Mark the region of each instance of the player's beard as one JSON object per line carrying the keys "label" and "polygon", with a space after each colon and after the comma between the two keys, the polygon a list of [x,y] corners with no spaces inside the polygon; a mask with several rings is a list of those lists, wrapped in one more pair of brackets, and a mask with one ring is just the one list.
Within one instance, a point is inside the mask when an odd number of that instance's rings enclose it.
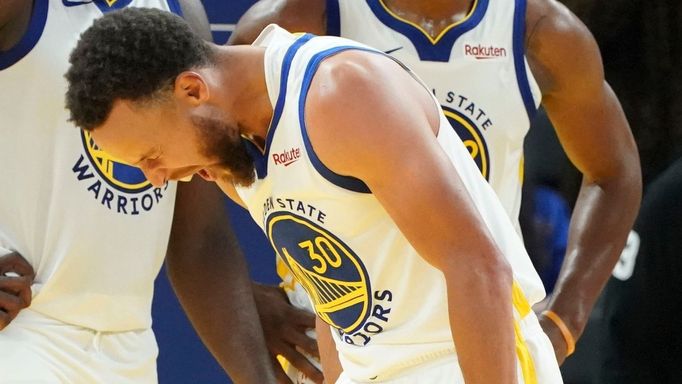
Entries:
{"label": "player's beard", "polygon": [[253,159],[250,157],[237,128],[230,126],[219,119],[204,117],[194,117],[192,120],[198,130],[200,139],[202,143],[202,154],[208,158],[215,159],[219,163],[217,167],[221,168],[229,174],[227,175],[216,175],[216,177],[224,177],[230,182],[236,185],[248,187],[255,181],[255,167]]}

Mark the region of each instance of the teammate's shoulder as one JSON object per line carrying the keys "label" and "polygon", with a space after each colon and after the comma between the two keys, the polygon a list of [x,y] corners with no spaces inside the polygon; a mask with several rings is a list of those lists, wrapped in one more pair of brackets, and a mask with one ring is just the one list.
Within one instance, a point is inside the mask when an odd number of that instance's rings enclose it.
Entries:
{"label": "teammate's shoulder", "polygon": [[586,28],[576,15],[563,4],[555,0],[527,0],[526,19],[526,39],[530,38],[534,34],[570,34],[586,30]]}
{"label": "teammate's shoulder", "polygon": [[264,27],[270,24],[277,24],[291,32],[309,32],[320,35],[326,33],[326,0],[260,0],[251,6],[240,19],[230,39],[231,44],[246,44],[251,43]]}

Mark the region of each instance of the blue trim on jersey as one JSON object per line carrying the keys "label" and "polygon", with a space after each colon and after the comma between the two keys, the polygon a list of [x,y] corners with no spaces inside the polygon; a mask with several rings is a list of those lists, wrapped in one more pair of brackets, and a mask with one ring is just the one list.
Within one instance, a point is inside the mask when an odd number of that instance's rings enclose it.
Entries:
{"label": "blue trim on jersey", "polygon": [[99,8],[102,13],[106,13],[112,11],[124,8],[130,4],[134,0],[116,0],[113,4],[109,4],[106,0],[93,0],[93,3]]}
{"label": "blue trim on jersey", "polygon": [[260,179],[264,178],[267,174],[267,157],[264,157],[262,152],[258,146],[249,140],[242,138],[242,143],[243,143],[248,154],[254,161],[254,166],[257,174]]}
{"label": "blue trim on jersey", "polygon": [[513,24],[513,45],[514,63],[517,81],[523,102],[530,122],[532,122],[537,112],[537,107],[534,100],[527,74],[525,62],[525,30],[526,0],[515,0],[515,6]]}
{"label": "blue trim on jersey", "polygon": [[8,68],[16,63],[24,57],[35,47],[43,33],[47,18],[49,5],[49,0],[35,0],[33,4],[33,8],[31,12],[31,16],[27,30],[17,44],[5,52],[0,52],[0,71]]}
{"label": "blue trim on jersey", "polygon": [[340,36],[340,17],[339,0],[326,0],[326,34],[333,36]]}
{"label": "blue trim on jersey", "polygon": [[353,177],[340,175],[332,171],[323,164],[316,154],[308,136],[305,121],[305,103],[307,98],[307,94],[314,75],[320,63],[328,57],[346,50],[355,49],[381,54],[380,52],[370,49],[354,46],[338,46],[320,52],[314,55],[309,62],[304,75],[299,100],[299,118],[303,140],[311,162],[315,168],[325,179],[334,184],[345,189],[361,193],[371,193],[369,187],[361,180]]}
{"label": "blue trim on jersey", "polygon": [[167,3],[171,12],[179,16],[183,17],[183,12],[178,0],[167,0]]}
{"label": "blue trim on jersey", "polygon": [[367,0],[367,4],[378,19],[389,28],[394,30],[408,38],[413,44],[418,53],[419,57],[421,61],[427,61],[448,62],[450,58],[453,46],[459,37],[477,26],[483,18],[486,13],[488,6],[488,0],[478,0],[478,3],[472,14],[460,24],[453,27],[444,34],[435,44],[425,35],[423,31],[413,25],[398,19],[397,19],[386,10],[379,0]]}
{"label": "blue trim on jersey", "polygon": [[283,58],[280,80],[280,85],[278,97],[274,108],[273,115],[266,137],[264,153],[259,150],[253,153],[253,148],[247,145],[247,149],[252,157],[254,161],[258,178],[263,180],[267,175],[267,165],[271,143],[285,104],[289,71],[290,73],[291,63],[298,49],[315,36],[307,33],[296,40],[288,49]]}

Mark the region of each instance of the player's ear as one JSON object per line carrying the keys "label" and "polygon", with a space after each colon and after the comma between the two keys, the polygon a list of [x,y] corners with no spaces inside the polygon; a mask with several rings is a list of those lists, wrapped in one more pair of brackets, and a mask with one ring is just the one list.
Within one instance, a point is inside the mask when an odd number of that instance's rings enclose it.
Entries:
{"label": "player's ear", "polygon": [[209,89],[207,83],[201,75],[192,71],[184,71],[176,77],[173,92],[175,97],[192,105],[199,105],[206,101],[209,97]]}

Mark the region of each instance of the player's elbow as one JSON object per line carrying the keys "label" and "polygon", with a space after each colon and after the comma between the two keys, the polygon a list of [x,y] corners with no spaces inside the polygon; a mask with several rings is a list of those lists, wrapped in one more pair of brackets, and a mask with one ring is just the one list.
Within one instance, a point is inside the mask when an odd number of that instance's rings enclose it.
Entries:
{"label": "player's elbow", "polygon": [[464,265],[455,265],[448,271],[447,266],[444,272],[449,285],[454,284],[464,292],[469,291],[469,292],[478,291],[482,295],[487,295],[493,297],[498,297],[511,291],[513,280],[513,272],[510,265],[502,253],[496,248],[473,257],[468,258],[468,262]]}

